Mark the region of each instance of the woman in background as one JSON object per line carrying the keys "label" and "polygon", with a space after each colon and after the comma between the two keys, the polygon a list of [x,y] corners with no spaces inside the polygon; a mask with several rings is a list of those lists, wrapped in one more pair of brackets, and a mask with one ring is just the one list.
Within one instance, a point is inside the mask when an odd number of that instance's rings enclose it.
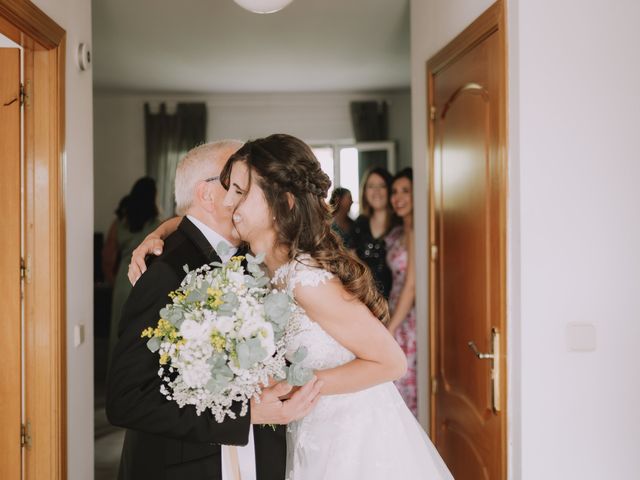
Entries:
{"label": "woman in background", "polygon": [[127,277],[128,265],[132,252],[144,239],[150,233],[159,225],[158,212],[156,201],[156,185],[154,180],[148,177],[143,177],[134,184],[125,204],[123,217],[117,221],[115,232],[116,251],[120,259],[114,279],[109,344],[109,355],[117,340],[118,329],[122,308],[132,287]]}
{"label": "woman in background", "polygon": [[113,287],[120,259],[117,242],[117,233],[118,223],[124,218],[126,205],[128,199],[128,195],[125,195],[120,201],[116,210],[114,211],[116,218],[110,225],[102,251],[102,269],[104,280],[109,286]]}
{"label": "woman in background", "polygon": [[333,215],[332,230],[338,234],[341,238],[346,248],[351,248],[352,233],[354,222],[349,216],[349,212],[353,203],[351,192],[347,189],[339,186],[332,191],[329,202]]}
{"label": "woman in background", "polygon": [[412,179],[412,168],[405,168],[393,177],[391,191],[391,204],[396,215],[400,218],[402,223],[391,230],[386,238],[387,249],[386,258],[393,276],[392,287],[389,299],[389,305],[391,316],[388,328],[407,356],[408,367],[405,376],[395,382],[397,387],[410,410],[417,416],[417,398],[416,375],[417,360],[416,353],[417,338],[416,334],[415,285]]}
{"label": "woman in background", "polygon": [[376,286],[386,299],[388,298],[391,288],[392,277],[391,272],[386,262],[386,250],[385,237],[392,225],[394,216],[390,203],[390,190],[392,177],[386,169],[378,167],[368,171],[363,179],[361,191],[361,214],[356,220],[354,226],[351,246],[359,257],[370,269],[373,275]]}

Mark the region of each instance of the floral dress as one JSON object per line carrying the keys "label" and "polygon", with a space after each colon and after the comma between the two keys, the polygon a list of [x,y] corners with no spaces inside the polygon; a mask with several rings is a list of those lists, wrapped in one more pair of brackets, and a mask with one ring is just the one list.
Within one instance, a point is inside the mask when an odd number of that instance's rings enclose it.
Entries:
{"label": "floral dress", "polygon": [[[406,375],[395,383],[410,410],[417,416],[417,386],[416,379],[417,359],[416,352],[417,348],[416,313],[414,305],[401,325],[396,329],[395,338],[407,356],[408,367]],[[404,239],[402,226],[397,226],[386,236],[387,252],[386,259],[392,273],[392,286],[389,298],[389,306],[391,313],[396,309],[405,281],[408,264],[408,253]]]}

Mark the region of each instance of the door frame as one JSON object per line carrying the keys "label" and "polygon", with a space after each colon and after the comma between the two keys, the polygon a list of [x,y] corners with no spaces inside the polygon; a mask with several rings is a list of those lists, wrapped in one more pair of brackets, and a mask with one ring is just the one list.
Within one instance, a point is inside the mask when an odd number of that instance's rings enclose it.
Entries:
{"label": "door frame", "polygon": [[0,0],[0,33],[23,47],[24,81],[26,96],[24,107],[23,191],[24,273],[24,379],[23,420],[30,422],[31,445],[23,450],[23,479],[64,479],[67,475],[66,328],[66,275],[64,193],[65,135],[65,77],[66,31],[29,0]]}
{"label": "door frame", "polygon": [[[501,441],[502,448],[503,470],[507,479],[509,418],[508,409],[510,403],[507,397],[508,387],[507,354],[508,321],[506,304],[507,294],[507,246],[508,148],[508,80],[506,16],[504,0],[497,0],[462,32],[426,62],[427,102],[427,141],[429,188],[428,227],[429,245],[437,245],[435,234],[434,164],[435,160],[435,116],[431,114],[431,107],[434,103],[434,76],[492,34],[498,35],[499,53],[501,63],[498,111],[498,137],[499,147],[498,159],[500,175],[499,193],[500,197],[498,214],[500,226],[499,243],[500,304],[499,310],[504,328],[501,334],[500,348],[501,352],[500,365],[502,380],[500,395],[503,400],[501,412],[506,424]],[[429,282],[428,295],[429,329],[429,366],[430,384],[429,421],[431,438],[436,438],[436,404],[435,397],[437,386],[433,383],[437,376],[436,366],[437,342],[436,320],[437,310],[437,270],[434,263],[434,254],[429,246],[430,253],[427,261]]]}

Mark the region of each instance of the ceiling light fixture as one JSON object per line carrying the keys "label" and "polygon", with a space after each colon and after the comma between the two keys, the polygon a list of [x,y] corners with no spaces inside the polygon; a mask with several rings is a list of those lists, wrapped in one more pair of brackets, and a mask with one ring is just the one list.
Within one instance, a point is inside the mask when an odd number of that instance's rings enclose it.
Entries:
{"label": "ceiling light fixture", "polygon": [[247,10],[255,13],[264,14],[274,13],[281,10],[291,3],[294,0],[235,0],[233,1],[243,8]]}

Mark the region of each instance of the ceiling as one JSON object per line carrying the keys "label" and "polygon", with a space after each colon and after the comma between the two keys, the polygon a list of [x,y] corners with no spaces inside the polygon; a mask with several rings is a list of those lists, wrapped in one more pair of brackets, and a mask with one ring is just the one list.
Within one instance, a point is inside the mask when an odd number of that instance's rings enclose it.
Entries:
{"label": "ceiling", "polygon": [[93,14],[93,32],[94,84],[96,88],[139,91],[206,92],[272,92],[370,90],[406,88],[410,85],[409,33],[409,0],[296,0],[282,11],[268,15],[253,14],[242,9],[231,0],[94,0],[92,4]]}

